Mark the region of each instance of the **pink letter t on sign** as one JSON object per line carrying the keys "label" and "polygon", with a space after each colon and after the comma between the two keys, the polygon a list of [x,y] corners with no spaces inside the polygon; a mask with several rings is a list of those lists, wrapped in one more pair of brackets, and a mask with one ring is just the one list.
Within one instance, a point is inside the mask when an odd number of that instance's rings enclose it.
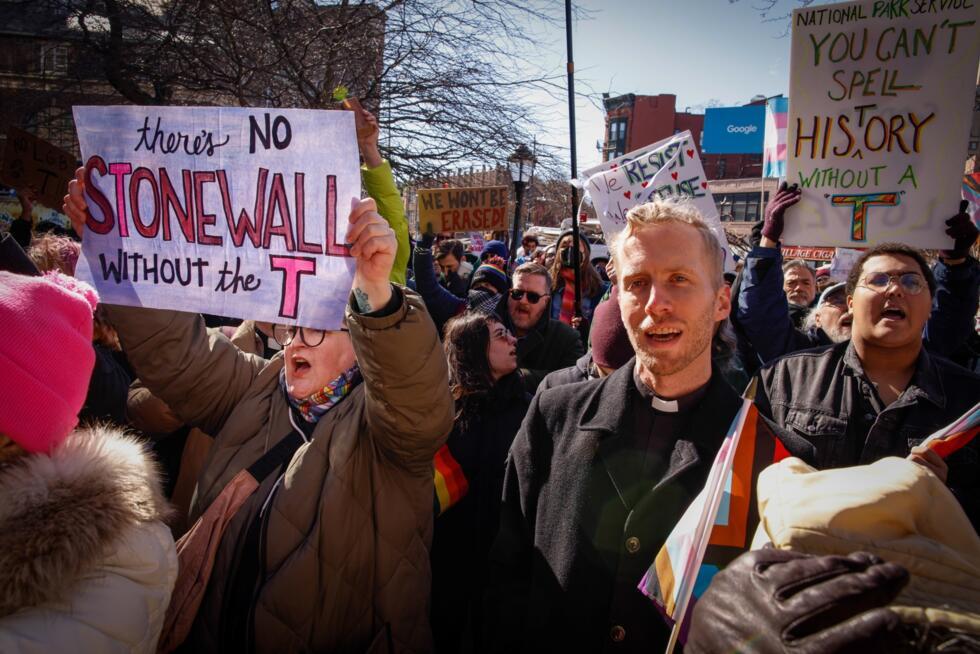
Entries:
{"label": "pink letter t on sign", "polygon": [[316,275],[316,260],[311,257],[277,256],[270,256],[270,266],[273,271],[280,270],[284,273],[279,313],[281,317],[295,319],[297,314],[301,275]]}

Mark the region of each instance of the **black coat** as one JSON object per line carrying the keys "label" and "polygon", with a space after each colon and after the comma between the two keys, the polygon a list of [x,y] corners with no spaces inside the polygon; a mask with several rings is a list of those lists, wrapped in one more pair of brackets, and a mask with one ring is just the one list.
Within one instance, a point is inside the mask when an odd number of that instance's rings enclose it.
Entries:
{"label": "black coat", "polygon": [[436,653],[446,653],[479,650],[479,637],[482,633],[482,602],[486,581],[489,550],[498,531],[502,491],[507,453],[526,413],[530,400],[519,375],[515,373],[500,380],[489,395],[477,407],[468,406],[467,415],[458,418],[445,445],[467,478],[468,491],[461,499],[436,518],[431,552],[432,574],[432,626]]}
{"label": "black coat", "polygon": [[538,394],[539,393],[550,388],[597,378],[589,375],[592,368],[592,356],[591,350],[579,358],[573,366],[554,371],[550,373],[542,380],[537,389]]}
{"label": "black coat", "polygon": [[620,489],[634,489],[645,480],[627,478],[617,456],[635,427],[634,403],[641,398],[633,379],[634,363],[630,362],[606,378],[553,388],[536,395],[511,449],[505,479],[500,531],[491,553],[486,632],[494,652],[541,652],[662,651],[670,632],[652,603],[636,587],[675,524],[703,486],[719,446],[740,406],[740,399],[716,370],[699,405],[692,410],[686,437],[675,442],[663,480],[642,494],[631,512],[621,499]]}

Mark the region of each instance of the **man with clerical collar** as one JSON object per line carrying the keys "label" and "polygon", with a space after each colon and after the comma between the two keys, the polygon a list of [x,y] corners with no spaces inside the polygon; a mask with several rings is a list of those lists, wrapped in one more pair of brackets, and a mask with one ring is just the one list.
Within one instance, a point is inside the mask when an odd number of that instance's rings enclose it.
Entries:
{"label": "man with clerical collar", "polygon": [[712,336],[730,313],[730,290],[723,280],[723,255],[715,237],[692,204],[660,199],[630,210],[625,228],[610,248],[619,283],[619,308],[637,357],[607,377],[548,389],[536,395],[508,457],[500,530],[491,557],[487,636],[491,651],[566,651],[571,652],[654,651],[665,646],[670,632],[654,605],[636,587],[678,519],[703,486],[717,450],[741,402],[711,363]]}
{"label": "man with clerical collar", "polygon": [[866,251],[853,267],[846,284],[847,306],[852,319],[850,340],[822,349],[813,349],[784,356],[761,370],[756,403],[764,416],[815,445],[815,464],[819,469],[869,464],[888,456],[907,457],[933,470],[954,493],[976,529],[980,523],[980,438],[944,460],[932,451],[915,448],[923,439],[966,413],[980,398],[980,376],[927,351],[923,346],[923,328],[929,318],[937,285],[922,252],[905,244],[885,243]]}

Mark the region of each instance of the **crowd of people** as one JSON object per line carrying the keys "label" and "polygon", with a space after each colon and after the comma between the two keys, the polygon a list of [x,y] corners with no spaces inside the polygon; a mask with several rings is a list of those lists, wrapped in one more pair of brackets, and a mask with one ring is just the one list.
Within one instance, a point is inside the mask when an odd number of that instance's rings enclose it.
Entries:
{"label": "crowd of people", "polygon": [[[346,239],[356,266],[343,329],[332,331],[98,302],[97,291],[73,277],[87,214],[82,170],[69,185],[64,208],[76,234],[32,234],[28,224],[0,240],[0,365],[7,395],[0,412],[0,652],[637,652],[664,649],[671,626],[637,586],[668,536],[701,489],[752,379],[758,411],[793,457],[759,477],[759,545],[717,574],[687,620],[685,652],[980,651],[980,438],[945,458],[919,444],[980,401],[977,313],[980,287],[976,226],[963,208],[945,223],[954,247],[935,258],[911,246],[888,242],[865,251],[845,279],[833,279],[800,260],[783,261],[779,240],[801,191],[784,184],[773,197],[737,276],[725,276],[717,237],[691,203],[660,199],[635,207],[611,245],[608,270],[592,266],[589,247],[567,231],[547,250],[530,234],[512,261],[507,243],[489,240],[481,253],[467,253],[461,241],[427,230],[412,242],[390,167],[378,153],[376,128],[358,133],[365,196],[351,211]],[[796,529],[819,535],[801,544],[776,526],[776,511]]]}

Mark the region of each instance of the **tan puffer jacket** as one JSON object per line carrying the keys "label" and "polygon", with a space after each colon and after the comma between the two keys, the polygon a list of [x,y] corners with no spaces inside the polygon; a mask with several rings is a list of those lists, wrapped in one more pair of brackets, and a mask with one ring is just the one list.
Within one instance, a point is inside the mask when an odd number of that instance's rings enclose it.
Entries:
{"label": "tan puffer jacket", "polygon": [[[447,365],[433,324],[417,294],[395,287],[402,304],[393,315],[379,318],[360,315],[348,308],[347,322],[364,382],[317,423],[312,441],[299,447],[264,513],[263,565],[265,573],[252,601],[255,652],[425,652],[431,650],[429,619],[429,554],[433,513],[432,458],[453,425],[453,404],[448,387]],[[110,307],[110,317],[140,378],[187,422],[217,436],[198,486],[190,516],[193,521],[232,478],[293,430],[289,407],[277,380],[284,363],[281,354],[268,361],[242,352],[219,334],[208,335],[199,316],[177,312]],[[273,474],[239,511],[222,540],[211,581],[190,640],[196,651],[224,651],[228,638],[227,604],[234,571],[238,570],[237,546],[273,489]]]}

